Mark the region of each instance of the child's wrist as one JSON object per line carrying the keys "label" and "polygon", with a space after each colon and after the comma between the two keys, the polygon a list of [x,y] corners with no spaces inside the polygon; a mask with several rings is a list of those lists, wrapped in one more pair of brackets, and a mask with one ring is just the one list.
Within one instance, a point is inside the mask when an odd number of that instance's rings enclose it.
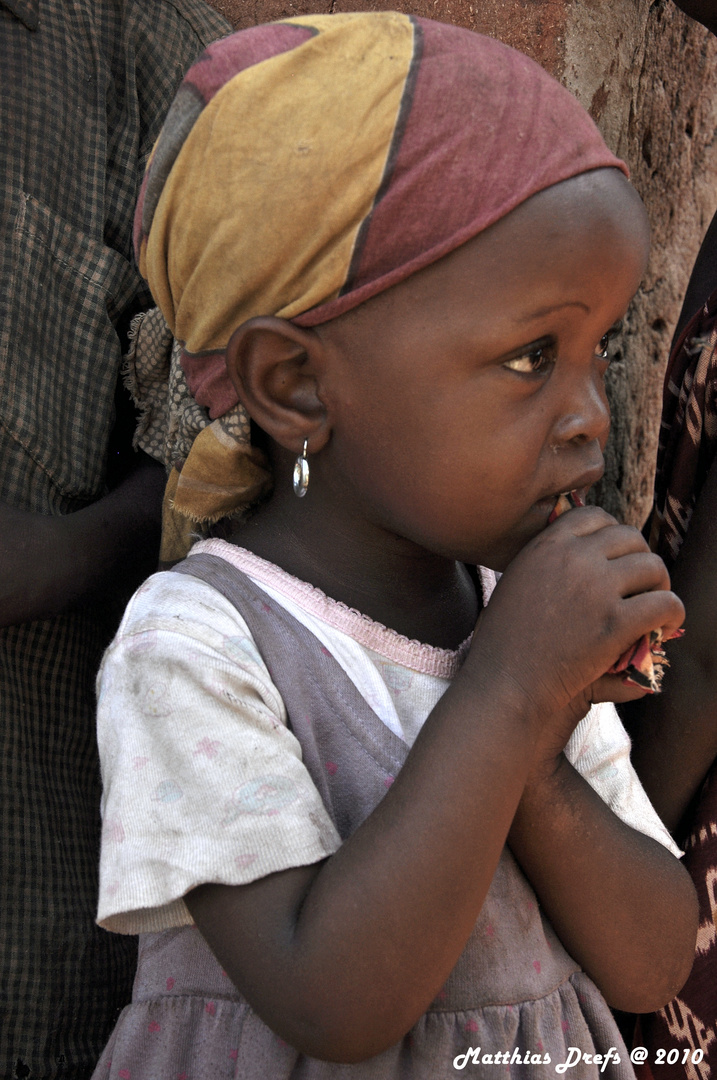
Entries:
{"label": "child's wrist", "polygon": [[453,684],[456,691],[463,686],[483,715],[490,717],[491,727],[502,726],[508,737],[516,739],[531,759],[539,746],[547,718],[554,710],[542,705],[538,694],[533,692],[529,681],[516,676],[509,664],[502,663],[495,657],[472,650]]}
{"label": "child's wrist", "polygon": [[555,701],[525,665],[516,665],[514,657],[504,658],[487,647],[478,647],[470,650],[460,674],[471,682],[483,702],[491,703],[499,715],[518,717],[527,734],[535,739],[536,745],[543,740],[548,720],[570,706]]}

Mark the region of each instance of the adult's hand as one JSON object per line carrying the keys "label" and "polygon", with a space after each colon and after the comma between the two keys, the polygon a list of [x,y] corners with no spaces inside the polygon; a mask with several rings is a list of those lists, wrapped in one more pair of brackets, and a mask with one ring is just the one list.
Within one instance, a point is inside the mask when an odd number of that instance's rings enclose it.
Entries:
{"label": "adult's hand", "polygon": [[687,15],[706,26],[711,32],[717,34],[717,4],[716,0],[675,0],[677,6],[681,8]]}
{"label": "adult's hand", "polygon": [[109,595],[119,588],[129,591],[156,567],[159,540],[164,469],[141,454],[136,468],[109,494],[83,510],[64,516],[50,516],[21,510],[0,502],[0,626],[9,626],[55,615]]}

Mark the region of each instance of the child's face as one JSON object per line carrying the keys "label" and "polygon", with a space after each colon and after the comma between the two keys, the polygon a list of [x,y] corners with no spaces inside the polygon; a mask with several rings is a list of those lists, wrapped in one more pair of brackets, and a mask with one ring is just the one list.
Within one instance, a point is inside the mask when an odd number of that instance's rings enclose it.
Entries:
{"label": "child's face", "polygon": [[648,227],[641,201],[621,174],[607,168],[572,179],[536,195],[498,223],[445,258],[348,315],[318,328],[330,358],[320,392],[334,424],[324,460],[332,487],[365,520],[441,555],[502,569],[545,526],[558,493],[587,488],[601,476],[610,416],[604,390],[606,335],[623,315],[642,277],[648,252]]}

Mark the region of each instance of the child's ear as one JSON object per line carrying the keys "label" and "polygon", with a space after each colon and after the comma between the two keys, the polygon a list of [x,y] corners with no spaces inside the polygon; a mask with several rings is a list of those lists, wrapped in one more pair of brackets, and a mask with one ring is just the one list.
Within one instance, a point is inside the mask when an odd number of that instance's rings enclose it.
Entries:
{"label": "child's ear", "polygon": [[329,436],[329,428],[325,408],[319,393],[319,378],[323,365],[323,343],[314,332],[277,317],[261,316],[248,320],[235,330],[226,348],[227,370],[241,402],[251,417],[275,442],[294,453],[300,452],[305,440],[309,440],[310,449],[313,454],[324,446]]}

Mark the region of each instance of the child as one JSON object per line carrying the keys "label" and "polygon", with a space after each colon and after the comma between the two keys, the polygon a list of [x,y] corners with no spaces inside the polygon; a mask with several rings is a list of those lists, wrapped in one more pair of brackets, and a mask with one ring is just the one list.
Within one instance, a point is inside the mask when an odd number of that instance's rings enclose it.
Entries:
{"label": "child", "polygon": [[[105,790],[99,922],[113,931],[143,933],[133,1004],[122,1015],[95,1077],[444,1077],[466,1067],[548,1077],[568,1062],[574,1076],[633,1076],[608,1006],[644,1012],[667,1000],[688,976],[696,928],[694,891],[629,764],[627,740],[612,706],[589,705],[640,693],[603,674],[631,643],[653,628],[676,629],[684,615],[660,561],[637,534],[594,507],[577,509],[546,527],[559,493],[585,490],[600,476],[609,420],[603,386],[609,335],[640,281],[649,244],[643,207],[586,114],[562,88],[524,57],[489,39],[428,21],[388,13],[306,17],[245,31],[211,47],[187,77],[156,148],[138,208],[136,242],[142,268],[183,352],[171,375],[169,538],[182,538],[175,522],[236,515],[227,539],[204,540],[175,571],[150,578],[131,602],[100,676],[99,732]],[[466,565],[481,566],[484,596],[505,572],[485,608]]]}

